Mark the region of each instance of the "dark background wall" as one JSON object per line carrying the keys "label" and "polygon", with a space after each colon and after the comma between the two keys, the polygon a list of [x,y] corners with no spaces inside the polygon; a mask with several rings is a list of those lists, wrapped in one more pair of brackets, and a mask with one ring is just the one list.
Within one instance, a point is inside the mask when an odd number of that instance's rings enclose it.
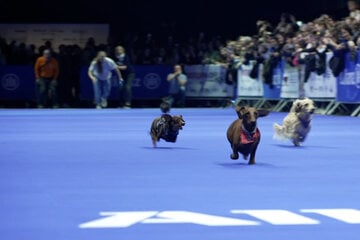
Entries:
{"label": "dark background wall", "polygon": [[118,36],[127,32],[144,32],[173,31],[175,35],[180,36],[202,31],[212,34],[218,34],[230,38],[235,37],[240,34],[254,34],[256,20],[261,19],[276,23],[282,12],[288,12],[294,14],[299,20],[306,21],[311,20],[324,12],[338,19],[347,15],[346,0],[314,0],[286,1],[252,0],[246,1],[222,0],[215,3],[203,0],[162,1],[130,0],[74,0],[52,1],[47,0],[19,1],[4,0],[0,3],[1,7],[0,22],[13,23],[42,23],[46,22],[53,23],[110,23],[112,34]]}

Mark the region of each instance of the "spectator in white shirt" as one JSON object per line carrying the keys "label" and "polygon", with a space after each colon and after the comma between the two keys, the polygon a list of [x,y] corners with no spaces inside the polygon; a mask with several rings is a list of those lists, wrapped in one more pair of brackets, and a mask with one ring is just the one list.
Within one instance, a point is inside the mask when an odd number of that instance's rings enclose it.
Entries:
{"label": "spectator in white shirt", "polygon": [[120,81],[123,81],[122,76],[114,61],[110,58],[107,57],[106,52],[102,51],[99,51],[96,57],[92,62],[88,70],[88,75],[92,81],[94,86],[94,96],[95,100],[96,108],[107,108],[107,100],[110,94],[111,87],[111,83],[110,79],[114,71],[117,75]]}

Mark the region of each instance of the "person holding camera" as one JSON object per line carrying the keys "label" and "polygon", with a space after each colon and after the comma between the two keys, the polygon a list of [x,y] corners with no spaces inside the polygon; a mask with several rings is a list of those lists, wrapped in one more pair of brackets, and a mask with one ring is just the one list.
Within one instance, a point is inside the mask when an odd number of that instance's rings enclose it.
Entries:
{"label": "person holding camera", "polygon": [[169,95],[165,100],[170,106],[174,105],[178,107],[184,107],[185,105],[185,93],[187,80],[187,76],[183,73],[182,66],[178,64],[177,63],[174,67],[174,72],[169,74],[168,73],[167,80],[170,84],[169,91]]}

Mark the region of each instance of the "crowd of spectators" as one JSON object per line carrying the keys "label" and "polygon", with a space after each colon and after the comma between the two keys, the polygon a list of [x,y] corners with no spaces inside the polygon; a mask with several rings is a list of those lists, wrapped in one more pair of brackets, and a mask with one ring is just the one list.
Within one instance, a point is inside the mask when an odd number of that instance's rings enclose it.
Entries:
{"label": "crowd of spectators", "polygon": [[186,40],[177,40],[171,35],[164,37],[164,39],[160,39],[152,33],[140,34],[129,34],[125,38],[114,44],[110,43],[104,44],[97,44],[93,38],[89,38],[85,46],[73,45],[60,45],[57,49],[52,46],[51,42],[46,42],[43,46],[28,45],[14,41],[9,43],[5,39],[0,37],[0,65],[33,65],[37,57],[42,55],[43,49],[52,49],[53,55],[59,59],[65,56],[70,55],[76,63],[76,65],[80,65],[84,66],[89,64],[94,58],[99,50],[104,51],[111,57],[113,54],[114,47],[120,43],[125,47],[127,52],[130,57],[133,64],[138,65],[151,65],[166,64],[170,65],[179,64],[203,64],[214,63],[221,59],[220,52],[220,48],[225,45],[223,40],[220,36],[208,37],[204,32],[200,32],[195,36],[191,36]]}
{"label": "crowd of spectators", "polygon": [[[306,68],[305,73],[305,82],[310,72],[321,74],[325,72],[325,52],[333,51],[334,56],[331,62],[331,68],[336,76],[344,69],[344,54],[349,51],[353,60],[357,59],[357,51],[360,47],[360,9],[356,0],[348,0],[349,15],[341,20],[334,20],[331,16],[324,14],[313,20],[305,23],[297,20],[293,15],[286,13],[282,14],[278,23],[272,24],[266,20],[257,20],[256,25],[257,34],[250,36],[240,36],[235,40],[226,40],[219,36],[207,36],[205,32],[200,32],[194,36],[190,36],[181,40],[172,35],[161,35],[161,37],[151,33],[127,35],[121,42],[134,65],[183,64],[220,64],[228,69],[227,81],[230,85],[236,81],[236,70],[243,64],[247,64],[251,61],[255,62],[251,77],[258,77],[257,67],[262,63],[264,67],[261,75],[265,83],[272,85],[272,70],[282,58],[289,64],[295,67],[304,64]],[[16,42],[8,42],[0,37],[0,65],[33,65],[44,49],[52,49],[54,57],[59,61],[60,69],[59,79],[67,79],[67,84],[71,84],[74,90],[65,94],[64,99],[77,98],[79,90],[79,71],[81,67],[89,65],[99,50],[105,51],[108,56],[112,56],[116,43],[98,44],[90,37],[85,46],[71,45],[61,45],[55,50],[49,41],[42,46],[28,45]]]}
{"label": "crowd of spectators", "polygon": [[[239,68],[243,64],[248,65],[252,60],[254,64],[250,76],[256,78],[261,74],[263,81],[273,87],[272,71],[282,59],[286,60],[287,64],[294,67],[305,67],[304,77],[302,78],[305,83],[312,71],[320,75],[325,73],[326,61],[326,52],[333,52],[333,57],[329,60],[329,65],[334,75],[337,76],[345,69],[345,54],[349,52],[350,60],[357,62],[360,45],[360,8],[356,0],[349,0],[348,3],[349,16],[339,20],[335,20],[328,15],[324,14],[313,20],[306,23],[299,21],[292,15],[287,13],[283,13],[278,24],[273,25],[269,22],[265,20],[259,20],[256,22],[257,34],[253,36],[241,36],[237,39],[227,41],[226,46],[221,48],[221,54],[227,58],[225,65],[229,70],[229,78],[231,83],[231,78],[235,71],[230,70]],[[263,64],[262,72],[259,73],[258,68],[259,64]]]}
{"label": "crowd of spectators", "polygon": [[85,46],[73,45],[61,45],[58,47],[53,47],[51,42],[45,42],[43,46],[28,45],[14,41],[9,43],[4,39],[0,37],[0,65],[25,65],[34,66],[36,59],[41,56],[45,49],[51,49],[51,55],[58,61],[60,72],[58,78],[58,98],[60,106],[74,106],[79,102],[80,84],[80,76],[81,68],[89,66],[96,56],[99,51],[104,51],[108,57],[114,58],[114,52],[115,48],[119,42],[124,46],[127,54],[130,58],[132,65],[155,65],[164,64],[173,66],[177,64],[185,65],[198,64],[213,64],[221,61],[220,48],[224,46],[224,42],[219,36],[213,37],[208,37],[202,31],[195,36],[191,36],[186,40],[179,41],[171,35],[161,38],[151,33],[143,34],[130,34],[119,41],[110,41],[106,44],[97,44],[93,38],[89,38]]}
{"label": "crowd of spectators", "polygon": [[157,36],[151,33],[137,34],[130,34],[120,40],[116,43],[96,44],[93,38],[89,38],[85,46],[71,45],[60,45],[57,49],[53,49],[50,42],[46,42],[43,46],[28,45],[14,41],[9,43],[0,36],[0,65],[33,65],[37,57],[42,54],[43,49],[49,48],[53,50],[54,56],[60,58],[64,55],[71,55],[77,63],[76,65],[88,65],[93,59],[99,50],[105,51],[110,57],[113,53],[113,48],[119,44],[124,45],[134,65],[160,64],[209,64],[228,60],[234,57],[243,62],[251,58],[255,59],[260,56],[274,55],[281,52],[287,57],[305,49],[315,49],[321,46],[328,46],[327,50],[339,48],[341,44],[351,47],[359,45],[357,41],[360,34],[360,9],[356,0],[349,0],[349,16],[339,21],[335,21],[329,16],[325,14],[309,22],[303,24],[292,15],[287,13],[282,14],[278,23],[274,25],[264,19],[256,21],[257,34],[253,36],[241,36],[236,40],[227,40],[219,36],[207,36],[204,32],[200,32],[194,36],[190,36],[186,39],[177,39],[172,34]]}

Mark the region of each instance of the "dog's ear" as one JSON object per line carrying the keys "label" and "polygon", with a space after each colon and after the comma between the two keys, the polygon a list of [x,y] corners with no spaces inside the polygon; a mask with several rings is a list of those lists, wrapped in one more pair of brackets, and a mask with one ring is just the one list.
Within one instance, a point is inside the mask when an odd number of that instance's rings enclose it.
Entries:
{"label": "dog's ear", "polygon": [[300,101],[299,100],[295,100],[292,105],[291,110],[290,108],[290,112],[294,112],[297,113],[301,111],[302,105]]}
{"label": "dog's ear", "polygon": [[245,106],[236,106],[235,110],[239,118],[242,118],[243,116],[243,114],[246,108]]}
{"label": "dog's ear", "polygon": [[186,122],[185,121],[182,115],[180,115],[180,118],[182,122]]}
{"label": "dog's ear", "polygon": [[265,109],[257,109],[258,115],[258,117],[263,117],[267,116],[270,112],[269,110]]}
{"label": "dog's ear", "polygon": [[315,108],[317,108],[316,104],[315,103],[312,99],[309,99],[310,104]]}
{"label": "dog's ear", "polygon": [[302,108],[302,104],[299,102],[297,102],[295,106],[295,111],[296,113],[301,112]]}
{"label": "dog's ear", "polygon": [[181,115],[177,115],[177,119],[180,121],[181,120],[183,120],[183,116]]}

